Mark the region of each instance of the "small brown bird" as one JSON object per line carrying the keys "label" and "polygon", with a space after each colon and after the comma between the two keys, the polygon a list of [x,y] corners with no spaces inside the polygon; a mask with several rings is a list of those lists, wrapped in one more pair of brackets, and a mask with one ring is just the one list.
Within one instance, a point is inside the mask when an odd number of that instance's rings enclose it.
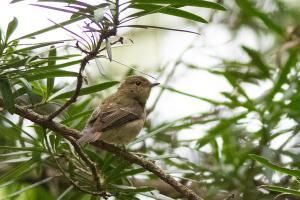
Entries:
{"label": "small brown bird", "polygon": [[145,105],[150,93],[152,87],[157,85],[160,83],[153,83],[141,76],[130,76],[124,81],[118,89],[117,92],[105,99],[101,105],[97,107],[91,116],[82,132],[83,136],[77,140],[77,144],[82,144],[96,141],[97,140],[102,140],[105,142],[120,145],[128,144],[132,139],[136,137],[144,125],[145,119]]}

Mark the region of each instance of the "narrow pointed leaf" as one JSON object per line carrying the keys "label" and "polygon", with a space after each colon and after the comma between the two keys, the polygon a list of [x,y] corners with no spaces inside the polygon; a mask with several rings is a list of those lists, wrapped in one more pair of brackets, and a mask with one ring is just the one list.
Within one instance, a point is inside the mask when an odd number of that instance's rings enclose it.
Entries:
{"label": "narrow pointed leaf", "polygon": [[203,23],[207,23],[207,21],[203,18],[199,16],[189,12],[172,7],[165,6],[167,7],[157,5],[149,4],[144,4],[140,3],[138,4],[134,4],[130,6],[132,8],[144,10],[149,12],[166,14],[169,15],[180,17],[186,19]]}
{"label": "narrow pointed leaf", "polygon": [[119,28],[131,27],[132,28],[139,28],[146,29],[150,28],[157,29],[166,30],[173,31],[182,32],[195,34],[200,35],[199,33],[192,31],[182,29],[178,29],[165,27],[158,26],[146,25],[126,25],[124,26],[119,26]]}
{"label": "narrow pointed leaf", "polygon": [[9,199],[13,197],[17,196],[31,189],[40,185],[48,182],[52,180],[55,177],[49,177],[45,179],[37,182],[26,187],[21,189],[22,190],[17,190],[17,191],[7,195],[1,198],[0,199],[1,200]]}
{"label": "narrow pointed leaf", "polygon": [[251,154],[250,157],[258,162],[264,166],[267,167],[271,168],[271,169],[288,175],[293,176],[299,179],[300,177],[300,170],[294,170],[282,167],[279,166],[272,163],[265,158],[254,154]]}
{"label": "narrow pointed leaf", "polygon": [[243,50],[251,57],[252,61],[253,64],[263,73],[265,77],[269,77],[270,75],[269,71],[270,67],[266,65],[261,56],[258,52],[245,46],[242,46]]}
{"label": "narrow pointed leaf", "polygon": [[[97,92],[107,89],[119,83],[120,82],[114,81],[108,81],[110,82],[105,82],[97,85],[89,86],[91,87],[82,88],[80,92],[79,96],[81,96],[94,93]],[[75,90],[68,92],[59,95],[53,98],[53,97],[50,99],[59,99],[68,98],[72,96],[73,96]]]}
{"label": "narrow pointed leaf", "polygon": [[293,195],[300,197],[300,192],[299,190],[291,189],[283,187],[272,185],[263,185],[259,187],[262,187],[268,190],[281,193]]}
{"label": "narrow pointed leaf", "polygon": [[0,184],[4,183],[8,181],[13,180],[17,178],[22,175],[24,175],[27,171],[31,169],[31,168],[37,161],[32,159],[31,160],[24,162],[11,169],[5,173],[0,176]]}
{"label": "narrow pointed leaf", "polygon": [[10,83],[8,79],[3,77],[4,78],[0,78],[0,92],[1,92],[4,104],[4,108],[8,111],[13,114],[15,110],[14,101],[15,103],[13,96],[12,89]]}
{"label": "narrow pointed leaf", "polygon": [[107,55],[111,63],[112,59],[112,50],[109,38],[106,40],[106,47]]}
{"label": "narrow pointed leaf", "polygon": [[14,18],[8,25],[5,38],[6,38],[6,41],[8,41],[9,37],[12,35],[16,28],[18,24],[18,21],[16,17],[14,17]]}
{"label": "narrow pointed leaf", "polygon": [[[56,60],[51,58],[58,56],[57,55],[57,54],[55,46],[51,46],[50,49],[48,56],[49,61],[48,62],[48,67],[54,66],[56,64]],[[53,78],[47,78],[47,87],[46,98],[47,100],[50,95],[53,89],[55,79]]]}
{"label": "narrow pointed leaf", "polygon": [[132,2],[141,3],[158,4],[168,4],[182,6],[188,6],[199,7],[210,8],[220,10],[226,10],[224,6],[218,3],[213,2],[209,1],[199,0],[132,0]]}

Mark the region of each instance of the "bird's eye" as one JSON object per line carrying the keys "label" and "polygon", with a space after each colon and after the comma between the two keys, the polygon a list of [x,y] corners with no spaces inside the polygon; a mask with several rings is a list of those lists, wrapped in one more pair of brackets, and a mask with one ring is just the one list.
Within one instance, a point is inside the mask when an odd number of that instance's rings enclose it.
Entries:
{"label": "bird's eye", "polygon": [[138,86],[142,84],[140,83],[142,82],[138,81],[134,83]]}

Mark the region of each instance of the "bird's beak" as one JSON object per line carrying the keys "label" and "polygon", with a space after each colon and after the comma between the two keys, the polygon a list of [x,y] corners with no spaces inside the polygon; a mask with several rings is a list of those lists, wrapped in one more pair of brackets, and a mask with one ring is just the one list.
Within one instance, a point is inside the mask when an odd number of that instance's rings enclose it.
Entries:
{"label": "bird's beak", "polygon": [[152,87],[159,85],[161,83],[152,83],[151,86]]}

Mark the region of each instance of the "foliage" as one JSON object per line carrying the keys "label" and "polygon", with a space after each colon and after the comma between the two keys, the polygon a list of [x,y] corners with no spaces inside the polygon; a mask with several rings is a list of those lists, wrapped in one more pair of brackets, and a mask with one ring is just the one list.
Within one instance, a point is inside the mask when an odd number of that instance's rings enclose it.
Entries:
{"label": "foliage", "polygon": [[[209,104],[210,110],[172,120],[160,122],[148,120],[145,127],[145,132],[129,145],[130,150],[146,155],[151,159],[160,164],[171,174],[200,194],[205,199],[225,199],[235,193],[235,199],[259,200],[283,199],[285,194],[291,194],[290,199],[299,195],[297,179],[299,178],[298,138],[300,114],[299,77],[299,12],[291,3],[279,0],[269,1],[241,0],[218,2],[195,0],[133,0],[126,2],[112,1],[91,5],[80,1],[62,0],[40,0],[33,5],[41,9],[48,9],[72,14],[69,19],[38,31],[30,33],[15,39],[11,39],[19,21],[15,17],[5,30],[0,32],[0,90],[4,105],[0,118],[0,162],[0,193],[3,198],[18,196],[18,199],[27,199],[26,195],[37,195],[41,193],[49,199],[90,199],[90,195],[79,191],[70,184],[72,180],[89,191],[95,190],[95,184],[90,169],[78,156],[69,142],[54,133],[35,124],[28,125],[28,121],[17,115],[12,115],[15,111],[15,103],[43,114],[53,113],[75,93],[74,84],[56,84],[61,78],[75,79],[81,73],[78,69],[84,57],[80,53],[87,55],[95,49],[99,40],[104,37],[96,58],[114,61],[113,47],[118,43],[122,44],[122,39],[112,41],[119,30],[125,28],[169,30],[192,33],[198,38],[197,28],[202,28],[211,23],[221,25],[230,31],[231,43],[245,30],[252,34],[261,45],[251,46],[245,40],[238,48],[247,59],[236,57],[232,59],[217,58],[219,62],[216,66],[200,66],[191,60],[186,61],[182,56],[166,68],[162,67],[156,74],[167,77],[158,94],[156,103],[150,107],[149,112],[153,110],[163,93],[172,93]],[[176,191],[164,189],[164,185],[152,174],[137,166],[110,153],[86,146],[83,151],[94,162],[101,173],[102,186],[117,199],[141,199],[146,196],[155,199],[182,198]],[[180,67],[192,71],[204,71],[217,77],[221,77],[230,85],[231,91],[223,91],[221,100],[197,95],[172,87],[170,80],[176,75],[175,70]],[[78,130],[82,129],[93,108],[91,104],[94,97],[101,98],[108,90],[119,82],[103,76],[96,84],[82,87],[79,94],[80,98],[55,119],[68,126]],[[151,24],[136,24],[136,20],[153,14],[168,15],[180,19],[196,29],[190,30],[169,26],[159,26]],[[20,45],[21,41],[49,32],[60,27],[70,33],[73,38],[69,40],[46,41],[42,43],[34,43],[25,48]],[[176,135],[187,130],[191,131],[206,130],[191,140],[182,140]],[[80,24],[84,33],[77,33],[66,26],[70,24]],[[206,8],[212,14],[208,18],[198,15],[198,8]],[[195,157],[191,158],[180,157],[177,152],[181,149],[185,149]],[[70,48],[75,47],[77,53],[71,54],[61,50],[60,45]],[[197,44],[192,43],[181,55],[187,54],[190,49],[197,48]],[[257,91],[256,95],[251,94],[250,87]],[[115,31],[114,35],[108,35],[109,31]],[[264,40],[271,41],[266,46]],[[11,3],[22,1],[15,0]]]}

